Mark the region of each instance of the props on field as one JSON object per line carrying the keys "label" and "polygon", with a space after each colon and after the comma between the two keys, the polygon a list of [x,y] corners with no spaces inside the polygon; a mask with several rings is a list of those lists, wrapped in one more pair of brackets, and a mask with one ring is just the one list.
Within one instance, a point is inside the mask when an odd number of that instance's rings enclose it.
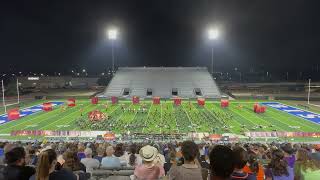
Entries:
{"label": "props on field", "polygon": [[132,103],[135,104],[139,104],[140,100],[138,96],[133,96],[132,99]]}
{"label": "props on field", "polygon": [[88,113],[88,117],[90,121],[99,121],[107,119],[107,116],[105,114],[98,110],[93,110],[95,111],[92,111]]}
{"label": "props on field", "polygon": [[199,98],[197,99],[198,105],[203,106],[205,105],[205,99],[203,98]]}
{"label": "props on field", "polygon": [[153,104],[160,104],[160,97],[153,97]]}
{"label": "props on field", "polygon": [[176,97],[172,100],[174,100],[174,105],[178,106],[181,105],[182,100],[181,99],[180,97]]}
{"label": "props on field", "polygon": [[53,110],[53,106],[51,102],[46,102],[48,103],[43,103],[42,110],[45,111],[52,111]]}
{"label": "props on field", "polygon": [[71,98],[69,99],[68,99],[67,103],[69,107],[74,107],[75,105],[75,99]]}
{"label": "props on field", "polygon": [[266,110],[266,106],[262,106],[257,103],[255,103],[253,109],[255,113],[264,113]]}
{"label": "props on field", "polygon": [[17,109],[12,109],[8,111],[8,118],[11,122],[11,120],[15,120],[20,118],[20,114],[19,109],[15,108]]}
{"label": "props on field", "polygon": [[221,107],[225,108],[229,106],[229,100],[225,99],[221,99]]}
{"label": "props on field", "polygon": [[112,104],[117,104],[118,102],[118,98],[114,96],[112,96],[111,99]]}
{"label": "props on field", "polygon": [[92,97],[91,99],[91,103],[94,104],[98,104],[99,99],[97,98],[99,97]]}
{"label": "props on field", "polygon": [[104,139],[108,141],[109,139],[109,141],[114,140],[116,139],[114,138],[116,138],[114,133],[107,133],[105,134],[104,135]]}

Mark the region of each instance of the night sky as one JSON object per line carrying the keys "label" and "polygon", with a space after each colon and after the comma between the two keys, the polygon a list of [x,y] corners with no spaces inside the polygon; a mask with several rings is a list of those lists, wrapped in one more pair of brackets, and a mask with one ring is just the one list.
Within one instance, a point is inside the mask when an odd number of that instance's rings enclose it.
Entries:
{"label": "night sky", "polygon": [[[101,72],[111,66],[111,42],[106,37],[106,31],[108,27],[115,26],[119,29],[120,37],[115,43],[115,57],[117,66],[206,66],[211,64],[211,48],[214,48],[215,71],[228,71],[236,67],[240,70],[259,69],[282,72],[289,71],[312,71],[320,62],[320,0],[314,0],[153,0],[98,0],[41,0],[37,1],[31,0],[18,1],[10,0],[0,1],[0,72],[19,71],[28,72],[32,71],[41,72],[68,72],[85,68],[90,72]],[[209,26],[217,27],[221,33],[219,39],[210,43],[206,38],[206,33]]]}

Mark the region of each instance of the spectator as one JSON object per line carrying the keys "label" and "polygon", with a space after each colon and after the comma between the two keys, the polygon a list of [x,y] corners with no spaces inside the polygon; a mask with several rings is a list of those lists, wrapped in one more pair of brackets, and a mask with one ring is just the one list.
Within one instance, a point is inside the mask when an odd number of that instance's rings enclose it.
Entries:
{"label": "spectator", "polygon": [[274,150],[272,153],[272,155],[271,162],[269,163],[265,172],[266,180],[293,180],[294,178],[294,174],[293,169],[289,167],[287,162],[284,158],[284,153],[280,150]]}
{"label": "spectator", "polygon": [[104,156],[105,151],[102,147],[98,147],[97,150],[97,155],[93,158],[96,159],[101,163],[102,159]]}
{"label": "spectator", "polygon": [[210,179],[213,180],[229,180],[232,173],[234,169],[233,153],[231,149],[229,147],[221,145],[218,145],[214,147],[210,153],[209,157],[210,161],[211,171]]}
{"label": "spectator", "polygon": [[119,158],[121,165],[126,165],[126,162],[125,153],[123,149],[123,145],[124,144],[120,143],[116,145],[114,153],[114,156]]}
{"label": "spectator", "polygon": [[5,152],[4,151],[5,143],[1,142],[0,143],[0,165],[3,165],[4,164]]}
{"label": "spectator", "polygon": [[199,154],[199,150],[197,146],[194,142],[190,141],[186,141],[182,143],[181,152],[185,163],[180,166],[172,166],[168,173],[169,179],[172,180],[197,180],[202,179],[202,174],[200,165],[196,163],[196,159]]}
{"label": "spectator", "polygon": [[320,178],[320,161],[315,160],[310,157],[311,153],[310,155],[307,150],[303,149],[299,149],[297,153],[297,160],[295,164],[294,171],[294,179],[297,180],[319,180]]}
{"label": "spectator", "polygon": [[35,154],[36,152],[34,148],[30,148],[32,149],[29,149],[29,157],[30,163],[28,164],[35,166],[36,165],[38,160],[38,156]]}
{"label": "spectator", "polygon": [[249,151],[248,154],[248,162],[244,168],[243,169],[244,172],[254,174],[256,175],[256,179],[259,180],[264,180],[264,169],[262,165],[258,162],[258,158],[256,153],[252,151]]}
{"label": "spectator", "polygon": [[141,148],[139,153],[142,159],[142,165],[137,166],[134,171],[134,175],[133,179],[146,180],[153,180],[158,179],[164,176],[165,174],[163,167],[161,167],[157,165],[153,162],[157,156],[158,153],[157,149],[149,145],[148,145]]}
{"label": "spectator", "polygon": [[281,146],[282,151],[283,149],[284,154],[284,158],[287,162],[289,167],[294,168],[295,161],[296,159],[294,153],[294,149],[293,149],[291,144],[287,143]]}
{"label": "spectator", "polygon": [[163,167],[165,162],[165,158],[163,154],[160,153],[160,146],[158,144],[154,144],[153,147],[157,149],[158,153],[157,156],[154,161],[156,164],[157,162],[159,166]]}
{"label": "spectator", "polygon": [[79,144],[78,145],[78,151],[77,155],[80,161],[82,158],[85,158],[85,152],[84,154],[85,146],[81,143]]}
{"label": "spectator", "polygon": [[120,168],[121,166],[121,164],[119,158],[114,156],[114,151],[113,146],[108,146],[106,149],[106,157],[102,158],[101,166],[104,167],[116,168]]}
{"label": "spectator", "polygon": [[237,147],[233,149],[233,156],[234,166],[234,170],[231,176],[231,179],[234,180],[241,180],[239,179],[248,180],[256,180],[256,178],[254,174],[244,172],[243,169],[247,163],[248,161],[248,155],[246,151],[241,147]]}
{"label": "spectator", "polygon": [[78,177],[71,172],[66,170],[62,170],[56,171],[55,169],[57,162],[57,155],[55,151],[51,149],[47,149],[47,150],[42,151],[39,156],[39,161],[37,165],[36,174],[31,177],[30,180],[54,180],[58,179],[61,180],[65,179],[76,180],[77,178]]}
{"label": "spectator", "polygon": [[136,154],[137,150],[137,148],[135,144],[132,144],[131,146],[130,144],[129,151],[128,155],[126,155],[126,162],[128,167],[135,167],[142,164],[142,160],[140,156],[141,155]]}
{"label": "spectator", "polygon": [[84,164],[86,168],[86,172],[91,172],[94,168],[98,168],[100,164],[100,163],[97,159],[93,159],[92,156],[92,152],[91,148],[86,148],[84,152],[86,156],[86,157],[81,159],[81,163],[83,163]]}
{"label": "spectator", "polygon": [[166,175],[168,172],[171,168],[171,166],[176,165],[177,165],[176,156],[176,152],[174,151],[170,151],[169,153],[169,157],[167,158],[169,158],[164,165],[164,168]]}
{"label": "spectator", "polygon": [[86,173],[86,169],[85,165],[82,164],[79,159],[76,152],[70,151],[71,150],[67,151],[63,154],[63,158],[65,161],[62,166],[62,170],[63,169],[71,171],[79,177],[79,180],[84,180],[88,179]]}
{"label": "spectator", "polygon": [[7,165],[3,170],[3,174],[4,180],[29,180],[30,177],[35,173],[35,169],[31,167],[27,166],[25,166],[25,163],[26,153],[23,147],[16,147],[5,153],[5,161],[7,164]]}

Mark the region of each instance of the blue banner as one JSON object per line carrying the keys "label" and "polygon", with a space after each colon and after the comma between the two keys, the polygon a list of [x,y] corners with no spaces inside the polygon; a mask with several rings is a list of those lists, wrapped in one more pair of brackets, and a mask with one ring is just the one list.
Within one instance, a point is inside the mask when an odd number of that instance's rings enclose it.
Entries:
{"label": "blue banner", "polygon": [[315,123],[320,124],[320,114],[318,114],[304,110],[294,107],[283,104],[276,102],[264,102],[260,104],[262,104],[273,108],[287,113],[304,119]]}

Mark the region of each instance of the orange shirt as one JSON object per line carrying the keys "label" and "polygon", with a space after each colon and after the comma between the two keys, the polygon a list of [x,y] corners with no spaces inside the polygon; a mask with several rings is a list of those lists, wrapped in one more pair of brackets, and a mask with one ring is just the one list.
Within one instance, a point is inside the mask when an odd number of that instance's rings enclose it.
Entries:
{"label": "orange shirt", "polygon": [[[264,180],[264,170],[263,165],[262,167],[259,163],[259,169],[257,174],[256,175],[256,179],[259,180]],[[252,173],[253,175],[253,173],[247,164],[243,169],[244,172],[248,173]]]}

